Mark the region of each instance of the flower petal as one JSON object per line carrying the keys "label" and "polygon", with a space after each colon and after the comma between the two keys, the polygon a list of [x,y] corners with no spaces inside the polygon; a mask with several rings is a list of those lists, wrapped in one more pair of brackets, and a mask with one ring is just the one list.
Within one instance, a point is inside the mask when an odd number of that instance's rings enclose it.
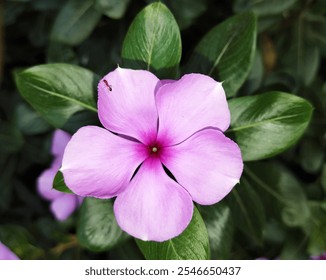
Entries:
{"label": "flower petal", "polygon": [[48,200],[52,200],[62,195],[62,193],[54,189],[53,188],[53,181],[56,174],[59,168],[60,167],[56,168],[50,168],[42,172],[40,176],[38,177],[37,182],[37,187],[38,191],[42,197]]}
{"label": "flower petal", "polygon": [[187,191],[167,176],[159,160],[150,158],[144,162],[126,190],[117,197],[114,204],[114,210],[117,221],[120,227],[125,231],[135,237],[146,241],[149,240],[161,242],[172,238],[180,234],[187,226],[192,218],[193,210],[193,205],[192,200]]}
{"label": "flower petal", "polygon": [[137,139],[145,144],[147,144],[156,138],[157,128],[157,120],[158,118],[154,95],[159,82],[158,78],[150,72],[142,70],[136,70],[124,69],[119,67],[114,71],[109,73],[99,82],[98,89],[99,94],[98,105],[98,110],[99,118],[104,127],[114,132],[132,137]]}
{"label": "flower petal", "polygon": [[63,154],[66,146],[70,139],[71,139],[71,135],[62,130],[58,129],[56,129],[53,136],[52,143],[51,151],[53,155],[57,156],[62,157]]}
{"label": "flower petal", "polygon": [[164,148],[164,151],[161,156],[162,163],[172,172],[179,184],[183,186],[197,203],[205,205],[213,204],[224,198],[239,181],[241,175],[243,170],[243,164],[240,150],[237,144],[223,135],[220,131],[212,129],[205,129],[195,134],[191,137],[178,145]]}
{"label": "flower petal", "polygon": [[131,141],[115,135],[105,129],[94,126],[85,126],[78,130],[72,137],[66,148],[63,159],[61,170],[66,184],[75,194],[82,196],[91,196],[99,198],[111,198],[121,192],[128,184],[135,170],[139,165],[147,156],[146,149],[143,144]]}
{"label": "flower petal", "polygon": [[0,260],[19,260],[19,258],[7,247],[1,242],[0,243]]}
{"label": "flower petal", "polygon": [[66,220],[75,210],[79,205],[78,200],[76,195],[70,194],[63,194],[63,195],[53,200],[50,207],[52,212],[57,220],[62,221]]}
{"label": "flower petal", "polygon": [[158,89],[156,96],[156,101],[159,118],[159,124],[158,139],[164,139],[167,145],[177,144],[184,140],[196,132],[207,127],[214,127],[224,132],[229,126],[230,122],[230,114],[227,103],[225,93],[220,83],[205,75],[199,74],[189,74],[183,76],[181,79],[172,83],[167,83]]}

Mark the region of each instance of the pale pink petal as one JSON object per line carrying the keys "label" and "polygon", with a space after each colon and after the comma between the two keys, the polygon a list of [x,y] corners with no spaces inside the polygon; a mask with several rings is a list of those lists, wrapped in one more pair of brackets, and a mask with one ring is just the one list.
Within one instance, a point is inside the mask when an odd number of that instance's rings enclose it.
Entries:
{"label": "pale pink petal", "polygon": [[224,132],[229,126],[230,122],[230,114],[222,84],[205,75],[199,74],[189,74],[183,76],[180,80],[165,84],[157,90],[156,101],[159,118],[159,124],[158,139],[164,139],[167,145],[177,144],[189,137],[194,133],[206,127],[214,127]]}
{"label": "pale pink petal", "polygon": [[64,131],[59,129],[56,129],[53,136],[52,142],[51,151],[53,155],[62,157],[65,148],[71,137],[71,135]]}
{"label": "pale pink petal", "polygon": [[111,198],[121,192],[128,184],[134,172],[139,165],[147,156],[147,151],[143,144],[131,141],[115,135],[105,129],[94,126],[85,126],[78,130],[72,137],[66,148],[63,159],[61,170],[63,174],[66,185],[76,194],[82,196],[91,196],[101,198]]}
{"label": "pale pink petal", "polygon": [[62,193],[54,189],[53,188],[53,181],[56,174],[58,170],[57,168],[49,168],[41,173],[41,174],[37,179],[37,189],[41,196],[46,199],[48,200],[52,200],[62,195]]}
{"label": "pale pink petal", "polygon": [[123,193],[119,194],[114,204],[114,208],[115,216],[120,227],[125,231],[136,238],[161,242],[172,238],[180,234],[187,226],[192,218],[193,210],[193,204],[190,195],[183,188],[170,178],[166,174],[159,160],[154,158],[148,158],[143,164],[127,188]]}
{"label": "pale pink petal", "polygon": [[146,144],[151,141],[155,140],[157,129],[157,119],[158,119],[154,95],[159,82],[158,78],[150,72],[142,70],[136,70],[124,69],[119,67],[114,71],[109,73],[99,82],[98,89],[98,110],[99,118],[104,127],[114,132],[132,137]]}
{"label": "pale pink petal", "polygon": [[243,164],[240,150],[236,143],[223,135],[220,131],[212,129],[206,129],[199,132],[180,144],[165,148],[161,155],[162,162],[171,172],[175,177],[179,184],[188,190],[194,201],[200,204],[207,205],[216,203],[225,197],[239,181],[241,175],[243,170]]}
{"label": "pale pink petal", "polygon": [[61,194],[63,195],[53,200],[50,207],[52,212],[57,220],[62,221],[66,220],[76,209],[79,206],[77,196],[72,194]]}
{"label": "pale pink petal", "polygon": [[19,258],[7,247],[1,242],[0,243],[0,260],[19,260]]}

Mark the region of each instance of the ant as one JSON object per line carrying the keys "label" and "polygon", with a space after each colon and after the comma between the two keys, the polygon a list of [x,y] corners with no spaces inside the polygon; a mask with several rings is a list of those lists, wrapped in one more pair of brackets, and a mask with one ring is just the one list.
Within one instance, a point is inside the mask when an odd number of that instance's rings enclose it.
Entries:
{"label": "ant", "polygon": [[103,81],[108,88],[110,92],[111,90],[112,92],[112,86],[108,84],[107,80],[104,79]]}

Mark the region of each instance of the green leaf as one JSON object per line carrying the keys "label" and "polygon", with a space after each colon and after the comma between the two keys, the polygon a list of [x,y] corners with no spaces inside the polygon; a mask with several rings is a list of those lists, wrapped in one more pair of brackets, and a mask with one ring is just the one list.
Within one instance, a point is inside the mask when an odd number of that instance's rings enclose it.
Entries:
{"label": "green leaf", "polygon": [[241,231],[249,238],[257,244],[262,244],[262,238],[263,230],[265,223],[265,212],[264,207],[260,198],[256,191],[252,187],[248,181],[242,176],[240,185],[234,188],[230,194],[226,199],[226,201],[230,207],[233,219],[234,225]]}
{"label": "green leaf", "polygon": [[[309,42],[307,38],[307,31],[303,31],[304,29],[303,27],[293,31],[293,38],[290,44],[291,47],[285,52],[286,56],[282,61],[284,69],[294,76],[297,80],[300,86],[306,86],[310,85],[315,78],[318,71],[319,66],[320,62],[320,52],[317,46],[315,46],[313,42]],[[304,23],[303,21],[299,21],[297,24],[300,28]]]}
{"label": "green leaf", "polygon": [[100,12],[105,15],[111,18],[116,19],[120,19],[124,14],[127,8],[130,1],[131,0],[96,0],[95,8]]}
{"label": "green leaf", "polygon": [[156,2],[147,6],[136,16],[129,29],[124,41],[122,50],[123,66],[126,67],[136,69],[145,69],[157,74],[160,78],[167,77],[172,78],[176,76],[181,56],[181,40],[179,28],[172,14],[166,6],[160,2]]}
{"label": "green leaf", "polygon": [[61,63],[78,64],[78,60],[76,54],[73,49],[73,47],[60,43],[52,41],[50,41],[48,46],[46,56],[47,60],[46,58],[47,63]]}
{"label": "green leaf", "polygon": [[[201,16],[207,9],[208,3],[207,5],[207,0],[200,0],[202,1],[194,0],[163,0],[162,2],[166,4],[171,10],[176,19],[177,22],[181,30],[183,30],[187,28],[193,24],[199,16]],[[149,0],[146,2],[157,2],[157,0]]]}
{"label": "green leaf", "polygon": [[[13,179],[15,178],[15,174],[17,167],[17,160],[16,158],[11,156],[12,155],[4,155],[0,153],[0,204],[0,214],[9,210],[11,205],[13,194]],[[0,241],[1,243],[1,238]]]}
{"label": "green leaf", "polygon": [[244,85],[243,84],[242,91],[244,93],[252,93],[256,91],[260,86],[263,78],[264,72],[264,68],[262,56],[259,50],[257,48],[256,50],[251,70]]}
{"label": "green leaf", "polygon": [[174,238],[164,242],[156,242],[148,241],[136,240],[139,247],[146,259],[157,260],[202,260],[209,259],[209,243],[207,231],[203,220],[198,210],[195,207],[193,216],[191,221],[189,225],[182,234]]}
{"label": "green leaf", "polygon": [[312,213],[312,216],[309,222],[305,228],[305,231],[309,239],[308,244],[308,253],[312,256],[316,256],[320,255],[326,251],[326,225],[325,221],[326,213],[326,202],[318,203],[320,202],[310,202],[310,209]]}
{"label": "green leaf", "polygon": [[21,133],[16,127],[13,123],[8,123],[2,122],[0,119],[0,151],[9,154],[17,152],[20,150],[24,142],[24,139]]}
{"label": "green leaf", "polygon": [[299,157],[301,166],[306,172],[314,174],[315,173],[319,172],[322,167],[325,158],[323,145],[318,141],[315,139],[306,137],[302,142],[300,149]]}
{"label": "green leaf", "polygon": [[324,163],[322,170],[321,180],[321,184],[325,193],[326,193],[326,163]]}
{"label": "green leaf", "polygon": [[17,72],[15,74],[16,85],[22,96],[42,117],[52,125],[58,128],[62,127],[73,114],[79,111],[86,109],[97,113],[94,95],[96,83],[100,79],[88,70],[77,66],[66,64],[48,64],[46,65],[41,65],[29,68],[23,71]]}
{"label": "green leaf", "polygon": [[249,73],[254,59],[256,44],[256,19],[253,13],[245,13],[234,16],[219,24],[205,35],[196,47],[187,67],[187,72],[197,72],[209,75],[216,79],[223,82],[223,86],[226,92],[227,96],[233,96],[243,84]]}
{"label": "green leaf", "polygon": [[60,11],[55,20],[51,34],[51,39],[58,42],[73,46],[79,44],[87,38],[91,33],[97,24],[100,19],[101,15],[98,11],[94,8],[95,0],[86,0],[82,1],[76,0],[69,0],[63,7]]}
{"label": "green leaf", "polygon": [[118,243],[127,239],[128,235],[121,230],[116,221],[113,211],[113,205],[112,200],[105,200],[93,198],[85,198],[80,210],[79,223],[77,229],[77,235],[81,245],[93,251],[104,251],[109,249],[113,247],[118,244]]}
{"label": "green leaf", "polygon": [[[245,168],[245,177],[250,180],[250,184],[260,190],[260,194],[264,194],[265,199],[264,200],[265,209],[268,209],[270,214],[273,212],[282,219],[283,223],[290,227],[305,226],[311,216],[307,198],[300,182],[289,170],[282,165],[276,162],[269,163],[259,162],[255,163],[247,164]],[[260,196],[263,200],[263,195]]]}
{"label": "green leaf", "polygon": [[62,172],[58,171],[54,179],[53,184],[53,188],[61,192],[73,194],[73,193],[66,185],[64,181],[64,178]]}
{"label": "green leaf", "polygon": [[252,11],[256,13],[257,15],[262,16],[273,15],[277,15],[292,7],[298,0],[258,0],[260,1],[254,0],[236,0],[234,4],[234,9],[237,13],[245,11]]}
{"label": "green leaf", "polygon": [[278,92],[270,92],[260,95],[236,98],[229,101],[229,106],[231,113],[231,128],[227,131],[233,133],[236,141],[240,147],[244,161],[258,160],[274,156],[284,151],[296,143],[303,134],[310,121],[312,114],[312,107],[310,103],[304,99],[290,94]]}
{"label": "green leaf", "polygon": [[16,108],[15,115],[15,121],[20,131],[27,135],[34,135],[38,134],[43,133],[51,129],[51,126],[46,122],[29,106],[24,103],[20,103]]}
{"label": "green leaf", "polygon": [[199,209],[201,213],[207,229],[208,233],[210,247],[211,257],[213,259],[230,259],[230,252],[232,244],[233,238],[234,228],[231,211],[229,207],[224,202],[220,202],[216,204],[211,206],[200,206]]}
{"label": "green leaf", "polygon": [[29,260],[35,259],[39,259],[44,254],[43,250],[33,245],[34,241],[32,236],[24,227],[15,225],[0,225],[0,240],[14,252],[19,258]]}

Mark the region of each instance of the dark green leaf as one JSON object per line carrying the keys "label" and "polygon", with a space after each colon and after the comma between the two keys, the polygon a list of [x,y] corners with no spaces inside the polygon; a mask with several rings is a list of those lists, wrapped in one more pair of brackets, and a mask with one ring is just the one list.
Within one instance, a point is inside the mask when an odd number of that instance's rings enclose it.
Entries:
{"label": "dark green leaf", "polygon": [[144,257],[137,245],[134,239],[130,239],[117,246],[110,250],[110,257],[115,260],[144,260]]}
{"label": "dark green leaf", "polygon": [[91,33],[97,24],[100,19],[101,15],[98,11],[94,8],[95,0],[86,0],[82,1],[76,0],[69,0],[60,11],[54,23],[53,28],[51,34],[51,39],[55,41],[69,45],[76,45],[80,43],[88,37]]}
{"label": "dark green leaf", "polygon": [[97,113],[94,93],[98,77],[89,70],[77,66],[66,64],[48,64],[29,68],[23,71],[15,73],[16,84],[21,94],[32,106],[40,115],[52,125],[59,128],[63,126],[72,115],[77,112],[86,109]]}
{"label": "dark green leaf", "polygon": [[230,259],[230,252],[232,244],[234,227],[230,209],[224,202],[220,202],[216,204],[211,206],[201,206],[199,209],[201,213],[207,229],[208,233],[210,247],[211,257],[213,259]]}
{"label": "dark green leaf", "polygon": [[293,6],[298,0],[262,0],[258,1],[256,0],[236,0],[234,4],[234,9],[236,12],[251,11],[255,12],[258,16],[276,15],[281,13]]}
{"label": "dark green leaf", "polygon": [[240,184],[234,188],[230,194],[227,198],[227,202],[230,207],[233,219],[234,225],[241,231],[249,238],[257,244],[262,244],[262,238],[263,230],[265,223],[265,212],[264,207],[260,198],[257,193],[252,187],[248,181],[243,177]]}
{"label": "dark green leaf", "polygon": [[96,0],[95,8],[101,13],[111,18],[116,19],[120,19],[124,14],[127,8],[130,1],[131,0]]}
{"label": "dark green leaf", "polygon": [[254,92],[260,87],[264,73],[264,67],[263,63],[262,56],[259,50],[257,49],[255,53],[255,56],[253,61],[252,68],[244,85],[242,88],[242,92],[243,92],[247,95]]}
{"label": "dark green leaf", "polygon": [[[306,36],[301,30],[297,30],[293,36],[294,38],[291,43],[291,48],[287,51],[286,55],[286,59],[283,60],[284,68],[290,73],[297,79],[299,84],[305,86],[310,85],[317,73],[320,61],[320,53],[318,47],[311,42],[305,40]],[[299,39],[303,40],[305,41],[299,41]],[[303,33],[298,35],[297,33]]]}
{"label": "dark green leaf", "polygon": [[[206,10],[208,5],[207,4],[207,0],[200,0],[202,1],[194,0],[163,0],[165,1],[161,1],[166,4],[171,10],[176,19],[181,30],[185,29],[192,25],[198,17],[202,15]],[[148,0],[148,2],[157,2],[157,0]]]}
{"label": "dark green leaf", "polygon": [[172,14],[166,6],[160,2],[156,2],[147,6],[136,16],[129,29],[124,41],[122,50],[123,66],[126,67],[136,69],[145,69],[151,71],[161,77],[172,77],[176,76],[181,56],[181,41],[179,28]]}
{"label": "dark green leaf", "polygon": [[284,242],[284,246],[282,247],[282,251],[278,254],[278,259],[283,260],[307,260],[307,255],[305,251],[306,243],[306,238],[302,233],[301,231],[289,231],[286,238]]}
{"label": "dark green leaf", "polygon": [[326,164],[324,163],[322,171],[321,180],[321,184],[325,193],[326,193]]}
{"label": "dark green leaf", "polygon": [[32,243],[33,239],[30,233],[24,228],[20,226],[12,225],[0,225],[0,240],[14,252],[19,258],[27,260],[35,259],[39,259],[43,253],[42,249],[35,247]]}
{"label": "dark green leaf", "polygon": [[[13,193],[13,177],[16,168],[17,162],[16,158],[10,155],[4,155],[0,153],[0,213],[10,210],[10,206],[12,201]],[[1,243],[1,238],[0,241]]]}
{"label": "dark green leaf", "polygon": [[113,205],[112,200],[104,200],[93,198],[85,198],[80,210],[79,225],[78,223],[77,234],[81,245],[93,251],[104,251],[109,249],[113,247],[122,241],[127,239],[128,235],[121,230],[116,221],[114,216],[113,209]]}
{"label": "dark green leaf", "polygon": [[280,153],[287,149],[298,141],[304,132],[309,123],[312,113],[312,107],[310,103],[304,99],[293,95],[279,92],[270,92],[260,95],[236,98],[229,101],[229,106],[231,113],[231,129],[228,131],[234,133],[235,139],[241,149],[243,160],[248,161],[257,160],[271,157]]}
{"label": "dark green leaf", "polygon": [[306,172],[311,173],[317,173],[321,168],[325,158],[324,152],[324,148],[321,143],[320,143],[314,139],[310,138],[305,138],[302,142],[302,143],[300,147],[300,161],[301,165]]}
{"label": "dark green leaf", "polygon": [[61,43],[55,42],[53,42],[53,41],[49,43],[47,50],[47,63],[64,63],[77,64],[78,62],[76,55],[72,47],[69,46]]}
{"label": "dark green leaf", "polygon": [[244,82],[248,75],[254,58],[256,43],[256,19],[253,13],[246,13],[234,16],[219,24],[204,36],[197,46],[187,68],[187,72],[197,72],[209,75],[218,80],[223,82],[223,86],[226,92],[227,96],[233,96]]}
{"label": "dark green leaf", "polygon": [[43,133],[47,131],[51,128],[49,124],[42,119],[34,110],[27,105],[23,103],[21,103],[16,107],[15,116],[15,120],[20,131],[27,135],[33,135]]}
{"label": "dark green leaf", "polygon": [[157,242],[136,240],[138,245],[144,255],[146,259],[157,260],[204,260],[209,258],[209,243],[207,231],[203,220],[198,210],[195,207],[193,216],[191,221],[189,225],[184,232],[180,235],[174,238],[164,242]]}
{"label": "dark green leaf", "polygon": [[53,188],[61,192],[68,193],[72,194],[73,193],[66,185],[64,181],[64,178],[62,172],[58,171],[54,179],[53,184]]}
{"label": "dark green leaf", "polygon": [[8,154],[17,152],[22,146],[24,142],[24,139],[20,131],[11,123],[5,123],[1,121],[0,122],[0,151],[4,153],[8,153]]}
{"label": "dark green leaf", "polygon": [[325,239],[326,233],[326,202],[310,202],[310,208],[312,215],[311,219],[309,219],[309,223],[306,225],[305,230],[306,233],[309,238],[308,247],[308,253],[312,256],[316,256],[320,255],[326,251],[326,237]]}
{"label": "dark green leaf", "polygon": [[251,185],[256,186],[260,189],[262,193],[268,194],[272,196],[272,200],[269,195],[268,201],[264,203],[269,211],[276,207],[275,211],[279,214],[285,224],[290,227],[305,226],[310,217],[310,212],[306,196],[301,184],[295,176],[286,168],[275,162],[273,164],[269,163],[253,163],[249,165],[246,165],[245,174],[250,179]]}

